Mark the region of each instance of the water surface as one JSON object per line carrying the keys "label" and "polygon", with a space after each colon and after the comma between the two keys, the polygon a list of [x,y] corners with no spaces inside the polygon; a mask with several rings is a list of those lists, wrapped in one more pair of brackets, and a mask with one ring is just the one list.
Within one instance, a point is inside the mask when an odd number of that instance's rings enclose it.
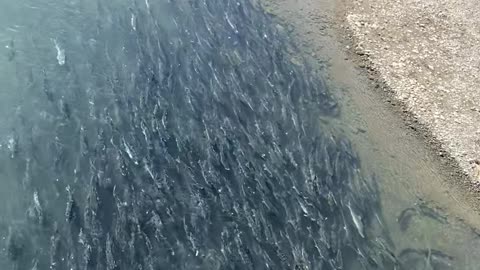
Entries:
{"label": "water surface", "polygon": [[[0,174],[2,203],[0,207],[1,269],[457,269],[458,259],[442,250],[426,246],[397,249],[382,211],[380,193],[374,173],[364,169],[347,136],[336,127],[341,109],[320,74],[297,54],[298,50],[283,27],[274,22],[262,9],[248,0],[232,1],[209,0],[199,1],[37,1],[7,1],[0,12],[1,37],[4,56],[0,61],[1,86],[0,101]],[[426,204],[400,212],[398,222],[406,231],[417,216],[428,216],[434,222],[448,222]]]}

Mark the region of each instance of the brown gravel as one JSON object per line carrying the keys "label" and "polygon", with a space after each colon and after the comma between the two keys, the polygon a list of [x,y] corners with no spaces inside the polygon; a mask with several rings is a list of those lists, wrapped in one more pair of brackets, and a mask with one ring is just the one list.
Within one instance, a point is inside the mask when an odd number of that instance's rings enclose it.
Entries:
{"label": "brown gravel", "polygon": [[346,22],[353,35],[356,54],[365,55],[369,64],[394,93],[396,98],[404,103],[408,111],[418,119],[419,123],[427,127],[449,155],[455,159],[463,170],[471,177],[472,186],[480,187],[480,37],[480,4],[475,0],[346,0]]}

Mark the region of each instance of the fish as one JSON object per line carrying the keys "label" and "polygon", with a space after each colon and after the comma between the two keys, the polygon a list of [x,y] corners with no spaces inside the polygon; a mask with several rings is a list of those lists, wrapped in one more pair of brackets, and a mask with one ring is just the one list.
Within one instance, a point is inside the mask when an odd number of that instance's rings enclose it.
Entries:
{"label": "fish", "polygon": [[364,231],[364,226],[361,219],[361,216],[357,215],[353,210],[351,206],[351,205],[350,201],[347,206],[349,210],[351,217],[356,228],[358,232],[362,238],[365,238]]}
{"label": "fish", "polygon": [[397,219],[398,225],[399,223],[401,231],[406,231],[408,228],[411,221],[414,216],[422,216],[427,217],[436,221],[442,224],[447,224],[448,222],[447,217],[441,214],[439,210],[430,207],[424,202],[420,202],[416,208],[412,207],[404,209],[400,214]]}
{"label": "fish", "polygon": [[57,54],[56,59],[59,65],[61,66],[65,65],[65,48],[64,50],[56,39],[51,40],[53,41]]}
{"label": "fish", "polygon": [[441,251],[433,249],[414,249],[408,248],[401,251],[398,257],[402,264],[403,269],[413,269],[411,270],[420,269],[443,270],[455,269],[455,258]]}
{"label": "fish", "polygon": [[[336,99],[321,77],[317,76],[306,59],[290,57],[296,47],[284,31],[278,31],[277,23],[251,0],[137,1],[97,1],[91,5],[80,5],[54,0],[55,7],[47,11],[55,21],[55,27],[49,24],[37,24],[34,33],[37,51],[22,50],[22,59],[30,59],[28,64],[16,59],[17,74],[33,73],[28,95],[23,98],[18,115],[25,118],[23,130],[31,130],[31,147],[21,145],[21,151],[10,157],[8,151],[0,151],[7,163],[21,164],[14,169],[23,172],[11,177],[21,184],[27,158],[30,181],[23,181],[29,198],[22,196],[29,214],[20,230],[33,239],[31,244],[27,241],[12,241],[16,262],[27,261],[29,267],[67,269],[191,269],[198,265],[217,269],[286,268],[312,269],[318,266],[339,267],[355,262],[367,269],[388,269],[396,260],[387,230],[382,228],[375,236],[384,240],[380,246],[371,236],[372,223],[383,223],[376,179],[362,174],[361,162],[348,138],[332,129],[330,121],[336,121]],[[53,52],[46,57],[34,55],[42,49]],[[34,255],[22,246],[42,251]],[[58,25],[66,28],[59,35]],[[8,164],[0,164],[6,172]],[[43,76],[43,83],[34,80]]]}
{"label": "fish", "polygon": [[400,225],[400,229],[403,231],[407,230],[411,220],[413,216],[417,213],[416,209],[412,208],[405,208],[400,214],[397,219],[398,224]]}
{"label": "fish", "polygon": [[7,55],[7,59],[10,63],[11,62],[15,59],[16,53],[15,44],[13,39],[11,40],[10,40],[8,45],[5,46],[7,50],[8,49]]}

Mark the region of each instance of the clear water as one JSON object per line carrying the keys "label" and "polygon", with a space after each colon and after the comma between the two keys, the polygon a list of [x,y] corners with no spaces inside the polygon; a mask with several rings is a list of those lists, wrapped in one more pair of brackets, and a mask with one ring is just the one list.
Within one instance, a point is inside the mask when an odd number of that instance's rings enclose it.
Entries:
{"label": "clear water", "polygon": [[[229,1],[214,0],[194,1],[4,1],[0,13],[0,40],[4,57],[0,58],[0,197],[0,269],[377,269],[462,269],[466,261],[436,247],[415,245],[398,247],[398,234],[392,234],[390,224],[398,224],[404,233],[420,220],[429,227],[438,228],[450,222],[441,212],[424,203],[402,210],[395,221],[384,215],[380,188],[373,172],[362,167],[350,140],[337,126],[340,109],[321,76],[296,55],[297,50],[284,30],[249,0]],[[475,237],[474,229],[460,226],[458,230],[463,237]]]}

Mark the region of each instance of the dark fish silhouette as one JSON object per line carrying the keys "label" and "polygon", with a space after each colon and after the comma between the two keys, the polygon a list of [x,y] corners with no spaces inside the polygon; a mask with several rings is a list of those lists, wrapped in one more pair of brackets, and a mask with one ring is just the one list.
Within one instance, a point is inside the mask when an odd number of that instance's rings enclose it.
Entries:
{"label": "dark fish silhouette", "polygon": [[400,262],[402,261],[404,269],[409,269],[414,270],[418,269],[445,270],[455,269],[454,266],[454,258],[440,251],[431,249],[426,250],[404,249],[399,255]]}
{"label": "dark fish silhouette", "polygon": [[6,47],[8,51],[7,54],[7,60],[10,62],[14,60],[16,55],[16,52],[14,40],[12,39]]}
{"label": "dark fish silhouette", "polygon": [[440,223],[445,224],[448,222],[447,218],[438,211],[440,210],[429,207],[425,202],[420,202],[416,207],[408,208],[402,211],[397,219],[397,223],[398,222],[402,231],[406,231],[408,228],[411,221],[414,216],[422,216],[427,217],[436,221]]}

